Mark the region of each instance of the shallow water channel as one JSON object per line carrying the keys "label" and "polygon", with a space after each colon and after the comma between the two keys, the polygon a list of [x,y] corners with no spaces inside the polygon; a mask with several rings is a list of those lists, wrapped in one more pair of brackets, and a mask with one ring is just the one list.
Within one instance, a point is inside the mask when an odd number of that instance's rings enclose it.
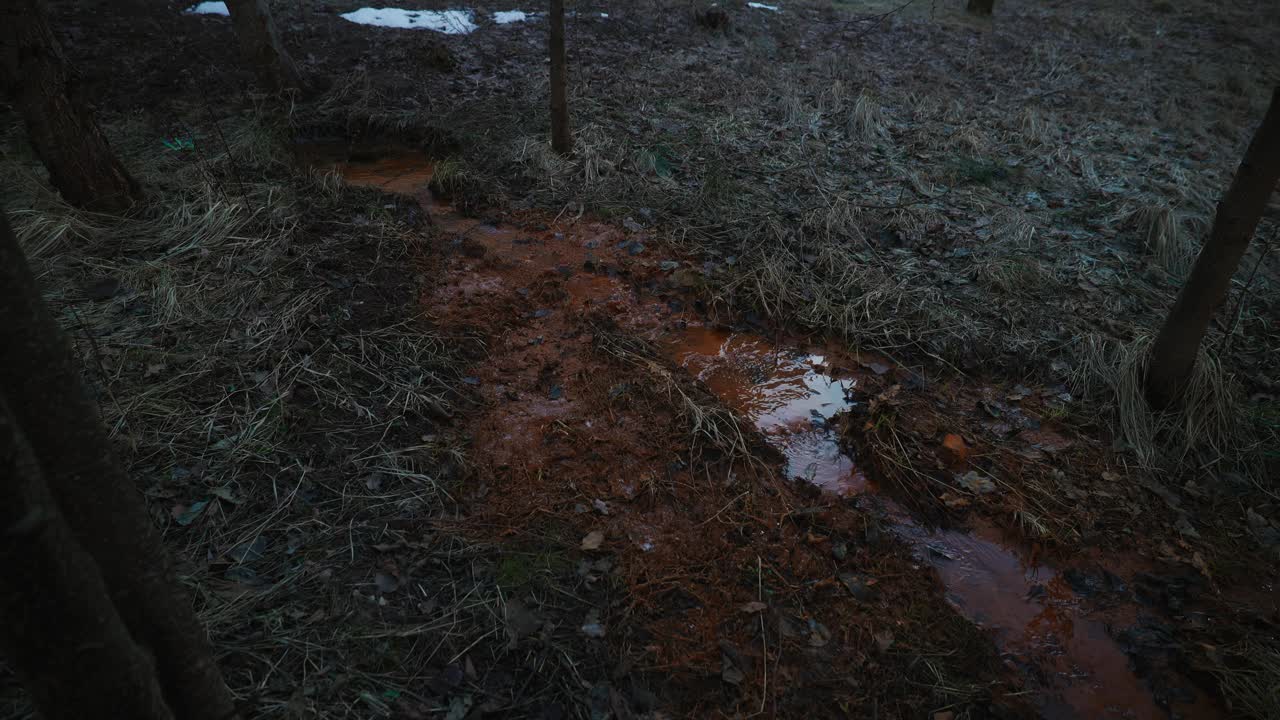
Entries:
{"label": "shallow water channel", "polygon": [[[929,529],[916,522],[906,510],[881,494],[842,447],[830,420],[853,407],[850,397],[860,378],[832,371],[823,349],[777,346],[762,336],[717,329],[695,322],[663,327],[652,339],[673,363],[697,378],[728,407],[749,419],[786,458],[786,472],[837,494],[880,509],[896,535],[912,547],[921,563],[934,567],[951,603],[972,622],[990,631],[1007,660],[1026,671],[1038,710],[1046,718],[1170,718],[1131,668],[1129,660],[1102,620],[1095,619],[1057,569],[1028,560],[1017,543],[1007,542],[994,527],[970,531]],[[556,242],[530,244],[519,229],[464,220],[455,213],[449,227],[522,264],[554,270],[590,257],[592,246],[566,233],[555,233]],[[429,158],[416,154],[400,154],[361,164],[309,151],[318,164],[339,170],[347,182],[417,197],[434,217],[453,210],[433,203],[425,189],[431,170]],[[580,273],[567,286],[571,304],[586,302],[618,309],[620,316],[657,303],[615,277]],[[488,291],[484,282],[459,286],[463,293]],[[1133,608],[1124,611],[1132,622]]]}

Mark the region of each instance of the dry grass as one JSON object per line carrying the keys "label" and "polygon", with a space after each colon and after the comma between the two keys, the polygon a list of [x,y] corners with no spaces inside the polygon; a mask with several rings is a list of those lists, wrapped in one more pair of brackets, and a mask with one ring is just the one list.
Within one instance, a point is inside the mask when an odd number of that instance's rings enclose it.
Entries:
{"label": "dry grass", "polygon": [[1122,223],[1134,229],[1140,235],[1143,248],[1154,257],[1160,266],[1178,278],[1185,276],[1194,260],[1199,245],[1187,220],[1172,206],[1164,202],[1155,202],[1135,206],[1125,214]]}
{"label": "dry grass", "polygon": [[1150,469],[1186,467],[1198,469],[1221,464],[1251,473],[1265,472],[1265,453],[1276,443],[1275,431],[1255,422],[1239,403],[1239,391],[1216,357],[1206,349],[1201,351],[1192,378],[1177,405],[1164,412],[1152,412],[1143,396],[1143,385],[1152,341],[1151,337],[1140,337],[1130,343],[1120,344],[1095,336],[1084,341],[1084,361],[1073,376],[1073,384],[1082,393],[1099,401],[1107,416],[1114,419],[1118,435],[1143,467]]}
{"label": "dry grass", "polygon": [[759,452],[763,445],[752,427],[703,389],[699,388],[684,374],[672,372],[656,350],[642,339],[598,325],[593,336],[595,348],[640,370],[655,383],[654,387],[672,403],[693,440],[690,445],[694,454],[709,449],[714,449],[729,466],[739,465],[753,471],[769,472]]}
{"label": "dry grass", "polygon": [[[465,455],[446,420],[468,402],[460,379],[466,341],[437,334],[414,311],[412,272],[420,236],[406,224],[397,200],[369,191],[344,188],[333,175],[288,170],[277,131],[257,120],[224,120],[225,146],[211,127],[192,128],[197,150],[156,154],[146,128],[133,122],[109,127],[117,149],[150,148],[146,154],[123,156],[150,191],[150,204],[131,219],[100,216],[71,209],[45,187],[32,158],[14,138],[0,168],[10,188],[9,214],[55,311],[72,337],[109,428],[129,471],[146,494],[219,652],[228,684],[255,717],[283,714],[325,718],[450,712],[455,705],[475,703],[500,713],[514,702],[579,703],[570,683],[582,679],[568,646],[577,640],[571,622],[552,645],[523,646],[521,657],[540,657],[544,680],[531,689],[493,681],[508,658],[498,551],[437,529],[455,514]],[[24,702],[4,688],[8,715],[24,715]]]}
{"label": "dry grass", "polygon": [[1217,678],[1224,693],[1231,701],[1233,710],[1250,717],[1263,718],[1275,716],[1280,710],[1280,647],[1263,639],[1248,638],[1231,647],[1217,648],[1210,654],[1214,662],[1211,671]]}

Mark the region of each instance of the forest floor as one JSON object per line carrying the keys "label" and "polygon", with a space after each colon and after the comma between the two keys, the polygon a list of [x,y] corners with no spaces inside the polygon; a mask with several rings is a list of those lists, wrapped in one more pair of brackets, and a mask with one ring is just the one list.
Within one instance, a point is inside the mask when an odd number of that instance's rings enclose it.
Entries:
{"label": "forest floor", "polygon": [[[1184,403],[1163,417],[1146,414],[1137,395],[1145,348],[1174,297],[1280,71],[1280,18],[1266,2],[1001,2],[992,21],[966,17],[959,1],[727,3],[728,28],[707,29],[687,1],[572,2],[568,30],[576,156],[562,160],[547,148],[545,14],[496,25],[493,11],[535,8],[473,2],[474,32],[455,35],[357,25],[341,18],[355,0],[273,3],[284,42],[320,90],[286,107],[249,91],[227,18],[138,2],[53,5],[53,21],[117,151],[150,191],[150,205],[126,220],[71,211],[49,189],[12,110],[4,111],[4,203],[84,363],[106,421],[177,557],[247,717],[720,717],[1050,718],[1275,717],[1280,711],[1280,401],[1279,207],[1269,209]],[[9,680],[3,717],[28,713]]]}

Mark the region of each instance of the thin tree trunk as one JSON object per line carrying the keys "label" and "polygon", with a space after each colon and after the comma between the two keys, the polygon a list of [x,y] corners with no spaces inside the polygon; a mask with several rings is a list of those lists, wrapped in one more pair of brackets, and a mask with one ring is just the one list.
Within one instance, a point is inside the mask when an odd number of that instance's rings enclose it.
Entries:
{"label": "thin tree trunk", "polygon": [[1279,85],[1274,90],[1266,115],[1255,133],[1228,191],[1218,205],[1211,232],[1152,347],[1145,389],[1149,404],[1158,409],[1168,407],[1184,389],[1192,374],[1199,348],[1213,316],[1226,299],[1232,278],[1250,242],[1271,195],[1280,181],[1280,89]]}
{"label": "thin tree trunk", "polygon": [[123,212],[142,199],[141,190],[112,152],[105,136],[98,127],[79,87],[79,78],[67,61],[51,30],[40,0],[8,0],[0,5],[0,83],[23,117],[31,144],[49,172],[51,181],[67,202],[76,206],[106,212]]}
{"label": "thin tree trunk", "polygon": [[969,0],[967,6],[967,12],[978,15],[989,16],[993,13],[994,0]]}
{"label": "thin tree trunk", "polygon": [[243,59],[249,64],[262,86],[273,92],[291,89],[301,89],[302,84],[300,76],[291,58],[280,41],[266,0],[227,0],[227,5],[240,46]]}
{"label": "thin tree trunk", "polygon": [[0,502],[0,648],[24,684],[38,713],[47,720],[77,720],[104,715],[142,720],[172,720],[173,716],[164,702],[151,659],[134,643],[109,596],[99,569],[75,539],[44,482],[39,467],[4,399],[0,399]]}
{"label": "thin tree trunk", "polygon": [[565,156],[572,154],[572,137],[570,127],[567,94],[567,67],[565,51],[564,22],[564,7],[563,0],[551,0],[550,15],[550,80],[552,147],[555,152]]}
{"label": "thin tree trunk", "polygon": [[39,288],[5,219],[0,218],[0,388],[43,473],[48,487],[80,545],[96,560],[113,602],[135,640],[152,652],[166,701],[176,716],[185,720],[226,720],[237,716],[234,704],[217,668],[206,633],[195,616],[190,600],[178,584],[172,564],[148,515],[140,493],[119,465],[96,408],[89,400],[67,339],[43,302]]}

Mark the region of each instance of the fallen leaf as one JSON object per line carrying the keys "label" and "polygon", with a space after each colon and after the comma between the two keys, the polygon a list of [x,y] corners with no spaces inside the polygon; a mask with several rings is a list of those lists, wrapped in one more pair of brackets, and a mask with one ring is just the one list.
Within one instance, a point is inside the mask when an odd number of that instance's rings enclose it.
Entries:
{"label": "fallen leaf", "polygon": [[889,630],[884,630],[873,633],[873,638],[881,651],[887,651],[894,644],[895,638],[893,633]]}
{"label": "fallen leaf", "polygon": [[192,524],[200,515],[209,503],[209,500],[201,500],[193,503],[190,506],[184,507],[180,505],[174,507],[173,515],[175,520],[179,525],[188,526]]}
{"label": "fallen leaf", "polygon": [[963,438],[957,434],[947,434],[942,441],[945,459],[952,465],[962,465],[968,459],[969,449]]}
{"label": "fallen leaf", "polygon": [[519,600],[513,599],[506,602],[505,613],[506,627],[510,642],[509,647],[514,648],[518,641],[538,631],[543,626],[543,620],[535,613],[529,609]]}
{"label": "fallen leaf", "polygon": [[839,579],[841,582],[857,600],[864,601],[868,601],[872,600],[876,597],[877,593],[873,586],[877,581],[873,578],[868,578],[867,576],[852,572],[839,574]]}
{"label": "fallen leaf", "polygon": [[600,548],[604,540],[604,534],[600,531],[592,531],[585,536],[581,542],[581,550],[596,550]]}
{"label": "fallen leaf", "polygon": [[239,504],[240,500],[234,496],[233,492],[229,486],[221,486],[211,490],[210,492],[217,497],[233,504]]}
{"label": "fallen leaf", "polygon": [[738,685],[745,680],[745,675],[733,662],[727,654],[722,654],[722,671],[721,676],[724,681],[732,685]]}
{"label": "fallen leaf", "polygon": [[749,614],[761,612],[767,608],[767,604],[757,601],[752,601],[741,606],[741,611]]}
{"label": "fallen leaf", "polygon": [[992,481],[980,475],[975,471],[971,471],[961,476],[956,476],[956,482],[965,489],[975,494],[989,494],[995,492],[997,488]]}
{"label": "fallen leaf", "polygon": [[399,580],[394,576],[388,573],[380,572],[375,574],[375,584],[380,592],[385,593],[391,593],[398,589],[399,585]]}

